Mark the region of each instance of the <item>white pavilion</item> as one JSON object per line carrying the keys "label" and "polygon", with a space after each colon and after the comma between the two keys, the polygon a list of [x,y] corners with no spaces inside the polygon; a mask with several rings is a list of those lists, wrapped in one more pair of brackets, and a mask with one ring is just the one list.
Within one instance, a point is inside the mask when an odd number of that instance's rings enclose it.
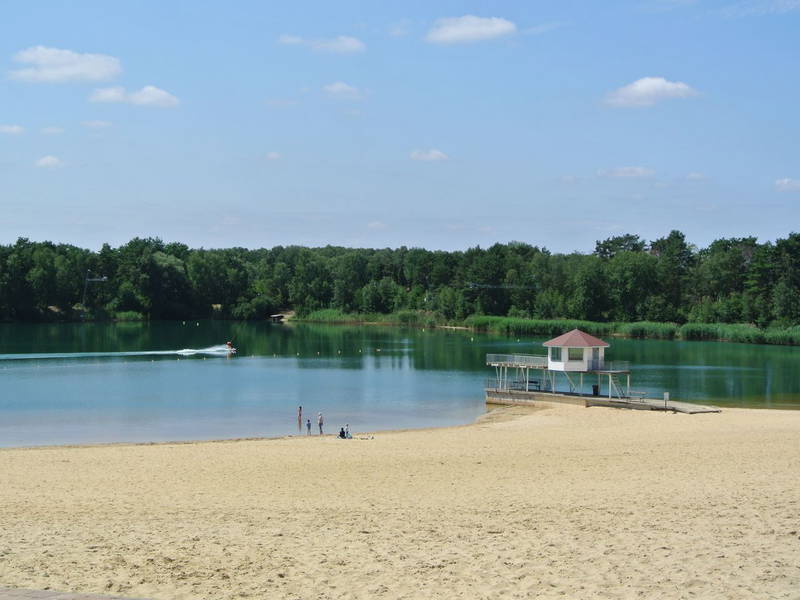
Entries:
{"label": "white pavilion", "polygon": [[[574,329],[542,344],[547,350],[547,355],[506,355],[490,354],[486,356],[487,365],[494,367],[496,374],[494,385],[491,381],[487,387],[495,392],[554,393],[585,396],[584,379],[586,375],[597,376],[597,383],[592,386],[592,395],[599,396],[601,381],[607,380],[608,397],[628,398],[631,394],[630,385],[630,371],[628,363],[605,361],[605,350],[610,344],[579,329]],[[624,388],[619,379],[623,375],[627,378]],[[568,389],[558,390],[559,382]]]}

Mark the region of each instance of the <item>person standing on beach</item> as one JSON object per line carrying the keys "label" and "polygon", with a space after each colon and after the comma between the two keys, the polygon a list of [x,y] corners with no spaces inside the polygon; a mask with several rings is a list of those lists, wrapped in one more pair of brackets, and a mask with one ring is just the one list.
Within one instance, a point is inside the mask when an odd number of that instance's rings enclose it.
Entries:
{"label": "person standing on beach", "polygon": [[307,435],[310,435],[311,427],[311,421],[309,417],[306,422],[307,431]]}
{"label": "person standing on beach", "polygon": [[318,422],[319,430],[319,434],[323,436],[323,422],[324,424],[323,416],[321,412],[320,413],[319,411],[317,420]]}
{"label": "person standing on beach", "polygon": [[298,425],[298,430],[302,430],[302,406],[299,406],[298,409],[297,419]]}

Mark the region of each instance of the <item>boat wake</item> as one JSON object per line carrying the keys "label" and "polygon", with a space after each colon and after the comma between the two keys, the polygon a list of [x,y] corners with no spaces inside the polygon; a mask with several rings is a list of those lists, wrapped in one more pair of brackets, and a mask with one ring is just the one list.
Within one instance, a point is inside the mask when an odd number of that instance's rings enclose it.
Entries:
{"label": "boat wake", "polygon": [[136,357],[151,356],[201,356],[226,357],[231,353],[225,343],[205,348],[195,349],[189,348],[174,350],[146,351],[118,352],[91,352],[69,353],[35,353],[13,354],[0,354],[0,360],[30,360],[63,359],[104,358]]}

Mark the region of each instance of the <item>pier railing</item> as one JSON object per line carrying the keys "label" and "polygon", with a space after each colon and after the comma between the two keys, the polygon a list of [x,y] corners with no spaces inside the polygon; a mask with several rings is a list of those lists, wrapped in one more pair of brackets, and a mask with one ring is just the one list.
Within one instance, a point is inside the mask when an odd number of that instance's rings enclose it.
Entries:
{"label": "pier railing", "polygon": [[486,363],[489,365],[497,365],[501,364],[505,366],[531,368],[547,368],[547,356],[527,355],[491,354],[486,354]]}
{"label": "pier railing", "polygon": [[493,378],[488,378],[485,383],[485,389],[493,391],[524,391],[537,392],[542,391],[546,388],[547,384],[546,380],[530,378],[527,383],[523,380],[508,380]]}
{"label": "pier railing", "polygon": [[590,360],[588,364],[590,371],[619,371],[621,372],[630,371],[630,361],[617,361],[595,360]]}

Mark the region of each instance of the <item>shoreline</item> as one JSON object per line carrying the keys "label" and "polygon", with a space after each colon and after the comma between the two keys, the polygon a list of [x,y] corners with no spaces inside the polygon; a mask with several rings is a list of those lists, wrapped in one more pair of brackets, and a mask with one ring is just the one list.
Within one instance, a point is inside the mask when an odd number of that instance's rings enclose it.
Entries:
{"label": "shoreline", "polygon": [[[320,435],[312,433],[311,435],[301,434],[293,435],[244,437],[203,439],[152,441],[131,442],[131,441],[39,445],[25,446],[0,446],[0,452],[13,451],[30,451],[56,449],[79,449],[117,447],[132,447],[171,446],[206,444],[226,444],[242,442],[253,442],[276,441],[300,439],[339,439],[337,434],[332,433]],[[410,432],[416,432],[435,431],[470,427],[485,421],[492,413],[511,413],[515,408],[525,413],[541,410],[541,406],[515,406],[493,405],[491,409],[480,415],[473,422],[451,425],[422,427],[418,428],[382,429],[352,433],[352,440],[368,441],[357,436],[370,436]]]}
{"label": "shoreline", "polygon": [[544,404],[491,411],[471,425],[384,432],[365,443],[339,443],[333,435],[302,443],[297,437],[154,444],[19,448],[0,451],[0,585],[25,589],[48,589],[168,600],[256,598],[338,598],[567,597],[591,600],[613,597],[787,598],[800,586],[796,475],[800,462],[800,412],[733,409],[718,414],[689,415]]}
{"label": "shoreline", "polygon": [[[302,434],[293,435],[198,439],[133,442],[129,441],[18,446],[0,446],[0,453],[20,451],[44,451],[58,449],[89,449],[168,446],[220,445],[248,442],[274,442],[307,439],[339,439],[338,434],[332,433],[320,435],[314,433],[310,435]],[[559,402],[538,401],[534,406],[494,404],[472,422],[451,425],[393,429],[382,429],[353,432],[351,441],[372,441],[361,436],[374,436],[410,433],[418,433],[444,431],[468,428],[491,422],[513,420],[533,413],[566,405]],[[740,407],[721,407],[724,412],[739,412],[800,414],[800,409]],[[629,409],[597,406],[593,407],[573,406],[578,409],[628,412]],[[682,416],[699,418],[707,415],[698,414]],[[635,411],[655,414],[660,411]],[[673,414],[668,411],[663,414]]]}

